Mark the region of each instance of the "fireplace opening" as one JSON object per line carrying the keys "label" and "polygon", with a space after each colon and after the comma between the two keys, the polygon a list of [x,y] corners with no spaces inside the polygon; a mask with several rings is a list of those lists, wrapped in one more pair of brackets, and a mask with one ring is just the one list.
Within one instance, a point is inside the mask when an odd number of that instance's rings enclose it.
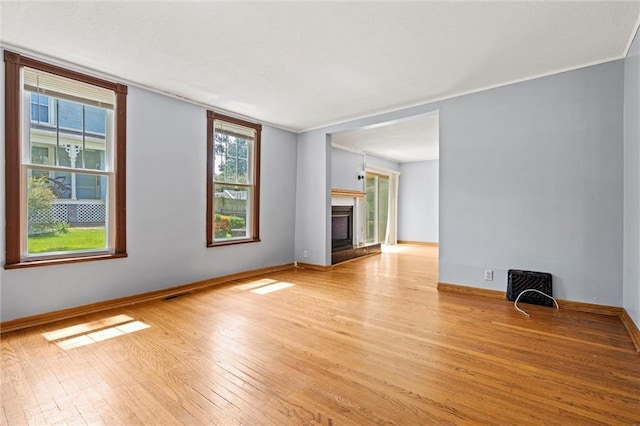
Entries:
{"label": "fireplace opening", "polygon": [[353,248],[353,206],[332,206],[332,252]]}

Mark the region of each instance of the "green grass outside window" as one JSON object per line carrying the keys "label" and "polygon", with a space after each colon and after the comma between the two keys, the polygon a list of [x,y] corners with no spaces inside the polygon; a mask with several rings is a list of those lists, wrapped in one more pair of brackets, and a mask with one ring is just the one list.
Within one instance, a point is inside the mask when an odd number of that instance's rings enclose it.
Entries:
{"label": "green grass outside window", "polygon": [[32,254],[52,252],[102,249],[106,249],[105,239],[106,235],[104,226],[97,228],[71,228],[65,233],[55,233],[32,236],[28,238],[28,253]]}

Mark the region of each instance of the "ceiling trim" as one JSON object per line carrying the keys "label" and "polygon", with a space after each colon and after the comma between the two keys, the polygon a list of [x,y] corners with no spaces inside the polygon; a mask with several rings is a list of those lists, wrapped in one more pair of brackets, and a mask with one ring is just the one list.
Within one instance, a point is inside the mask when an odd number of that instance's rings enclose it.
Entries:
{"label": "ceiling trim", "polygon": [[134,87],[165,96],[213,111],[221,114],[231,116],[243,120],[253,122],[297,134],[302,132],[290,129],[274,123],[258,120],[257,118],[244,115],[208,104],[203,103],[184,96],[179,95],[137,82],[99,71],[92,68],[59,59],[28,49],[8,43],[0,41],[0,48],[8,50],[45,62],[71,70],[107,80],[115,81]]}
{"label": "ceiling trim", "polygon": [[[339,125],[343,125],[361,119],[378,117],[387,114],[439,102],[458,97],[528,81],[609,62],[625,58],[640,27],[640,16],[639,16],[630,35],[625,48],[621,54],[615,55],[599,60],[590,62],[575,66],[558,69],[552,71],[482,87],[438,97],[423,98],[417,101],[389,108],[383,108],[358,114],[334,121],[303,129],[297,130],[271,122],[258,120],[262,124],[297,134],[305,133],[310,131],[330,128]],[[224,114],[253,121],[258,118],[237,113],[163,90],[139,82],[126,79],[73,63],[54,58],[20,46],[0,41],[0,47],[15,51],[20,53],[77,71],[109,79],[114,79],[129,85],[208,109],[218,111]]]}
{"label": "ceiling trim", "polygon": [[[539,74],[521,79],[512,80],[494,85],[487,86],[474,90],[457,93],[447,96],[432,98],[428,98],[403,106],[391,108],[356,116],[328,124],[305,129],[298,131],[297,134],[329,128],[363,119],[377,117],[396,112],[407,110],[418,107],[436,103],[459,97],[516,84],[577,70],[611,62],[625,58],[625,56],[616,55],[615,56],[573,67],[562,68],[548,73]],[[332,133],[338,133],[342,131],[337,131]],[[420,115],[420,112],[413,115]],[[439,112],[440,107],[436,108]],[[385,121],[380,123],[387,123]]]}

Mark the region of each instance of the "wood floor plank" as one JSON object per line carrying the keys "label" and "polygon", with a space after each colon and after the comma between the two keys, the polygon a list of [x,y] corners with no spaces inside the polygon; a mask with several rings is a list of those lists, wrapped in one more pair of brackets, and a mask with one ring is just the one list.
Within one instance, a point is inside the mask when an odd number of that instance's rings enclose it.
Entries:
{"label": "wood floor plank", "polygon": [[[2,335],[2,406],[0,424],[283,424],[318,425],[361,424],[640,424],[640,358],[619,318],[523,304],[531,318],[523,317],[508,301],[437,291],[437,246],[402,245],[389,252],[336,266],[326,272],[292,268],[197,291],[176,298],[147,302]],[[281,290],[258,293],[269,285],[280,285]]]}

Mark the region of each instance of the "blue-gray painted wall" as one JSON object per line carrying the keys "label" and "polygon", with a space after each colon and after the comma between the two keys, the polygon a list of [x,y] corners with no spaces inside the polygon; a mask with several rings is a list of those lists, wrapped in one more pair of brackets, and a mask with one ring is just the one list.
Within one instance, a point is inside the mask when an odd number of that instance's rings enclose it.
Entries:
{"label": "blue-gray painted wall", "polygon": [[[326,165],[326,172],[331,174],[330,155],[322,156],[326,135],[439,110],[440,114],[440,201],[439,209],[440,281],[483,288],[506,290],[506,270],[516,268],[545,271],[554,274],[554,295],[576,301],[622,306],[622,285],[623,135],[623,91],[624,61],[620,60],[516,84],[358,120],[300,134],[299,143],[315,147],[313,160],[299,150],[298,175],[310,161]],[[306,198],[297,200],[297,218],[312,216],[313,210],[329,212],[327,206],[321,208],[328,187],[298,180],[298,193],[304,193]],[[304,249],[317,254],[310,263],[329,264],[330,248],[325,240],[312,235],[311,228],[303,227],[296,231],[296,259]],[[494,269],[494,281],[484,282],[484,269]]]}
{"label": "blue-gray painted wall", "polygon": [[640,329],[640,41],[637,33],[635,39],[625,60],[624,78],[624,246],[623,269],[623,306]]}
{"label": "blue-gray painted wall", "polygon": [[411,162],[400,164],[400,170],[398,204],[398,240],[417,242],[439,243],[439,160],[430,160],[428,161]]}
{"label": "blue-gray painted wall", "polygon": [[[505,289],[505,271],[511,267],[548,271],[554,275],[555,294],[560,298],[625,307],[638,324],[638,198],[638,48],[637,39],[627,60],[621,60],[341,124],[296,135],[266,126],[263,134],[262,193],[261,217],[262,243],[211,249],[204,248],[204,154],[206,122],[204,109],[130,86],[128,144],[128,225],[129,259],[0,271],[2,321],[157,289],[205,278],[298,260],[318,264],[330,265],[329,227],[332,171],[329,134],[440,110],[440,281],[486,288]],[[495,269],[494,282],[483,281],[484,268]],[[0,188],[0,221],[4,221],[4,188]],[[0,227],[1,252],[4,257],[4,227]],[[4,131],[0,131],[0,145],[4,145]],[[0,161],[0,175],[4,175],[4,161]],[[0,86],[0,101],[4,99],[4,88]],[[158,128],[157,122],[172,123]]]}
{"label": "blue-gray painted wall", "polygon": [[[127,258],[10,270],[0,269],[1,321],[157,290],[213,277],[293,262],[296,186],[297,134],[263,125],[261,165],[261,242],[223,247],[207,248],[205,238],[206,184],[206,112],[205,108],[130,86],[128,91],[127,168]],[[4,122],[0,120],[0,167],[4,176]],[[0,262],[4,263],[5,250],[4,225],[0,227]],[[0,223],[4,224],[4,184],[0,188]],[[0,84],[0,101],[4,105],[3,88]],[[4,66],[0,70],[0,81],[4,80]]]}

